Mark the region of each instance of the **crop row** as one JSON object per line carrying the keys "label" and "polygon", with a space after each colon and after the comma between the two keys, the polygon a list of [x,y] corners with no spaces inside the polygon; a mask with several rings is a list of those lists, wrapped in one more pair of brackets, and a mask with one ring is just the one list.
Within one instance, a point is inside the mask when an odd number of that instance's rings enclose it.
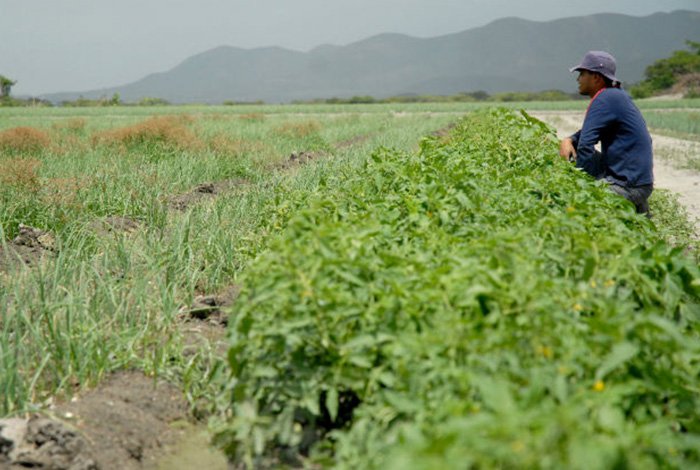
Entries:
{"label": "crop row", "polygon": [[[311,115],[216,115],[181,117],[189,108],[172,109],[179,117],[142,120],[128,108],[103,110],[0,109],[0,128],[32,127],[46,133],[50,144],[33,151],[12,146],[0,149],[0,417],[33,410],[82,392],[118,369],[137,368],[151,375],[164,375],[181,386],[194,405],[208,383],[198,375],[201,363],[209,361],[210,348],[204,346],[195,355],[181,353],[188,329],[183,312],[199,296],[216,296],[235,284],[238,273],[287,219],[289,199],[301,204],[325,173],[333,174],[335,164],[353,159],[381,141],[407,147],[415,145],[416,137],[445,125],[450,117],[403,116],[399,118],[387,114],[326,116],[322,122]],[[317,152],[332,148],[312,164],[290,166],[288,170],[277,171],[293,151]],[[207,146],[183,150],[167,137],[181,125]],[[16,242],[21,223],[45,232],[47,245],[29,240]],[[92,136],[102,130],[106,136],[134,136],[123,143],[93,145]],[[4,143],[25,142],[16,129]]]}
{"label": "crop row", "polygon": [[330,175],[246,271],[243,290],[231,316],[230,376],[226,390],[232,417],[219,428],[218,440],[233,458],[252,465],[306,459],[343,468],[646,467],[665,466],[683,468],[700,464],[700,324],[700,274],[696,263],[664,242],[653,222],[635,214],[631,205],[557,157],[555,135],[547,126],[523,113],[489,109],[464,118],[448,137],[425,138],[417,154],[380,147],[360,169]]}

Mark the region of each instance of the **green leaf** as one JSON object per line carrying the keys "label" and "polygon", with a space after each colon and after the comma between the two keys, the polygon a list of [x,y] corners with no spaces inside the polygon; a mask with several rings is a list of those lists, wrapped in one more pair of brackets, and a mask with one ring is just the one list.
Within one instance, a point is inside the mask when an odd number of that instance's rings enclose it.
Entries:
{"label": "green leaf", "polygon": [[330,416],[331,420],[334,421],[336,420],[338,414],[339,402],[339,397],[338,392],[336,388],[332,388],[327,392],[326,397],[325,404]]}
{"label": "green leaf", "polygon": [[500,414],[507,414],[515,411],[516,406],[512,395],[510,391],[508,382],[500,378],[495,378],[484,376],[479,376],[475,381],[475,385],[479,389],[484,404],[493,411]]}
{"label": "green leaf", "polygon": [[628,342],[624,342],[614,346],[612,350],[604,360],[597,370],[595,376],[596,380],[603,380],[605,376],[631,359],[639,353],[639,348],[633,344]]}

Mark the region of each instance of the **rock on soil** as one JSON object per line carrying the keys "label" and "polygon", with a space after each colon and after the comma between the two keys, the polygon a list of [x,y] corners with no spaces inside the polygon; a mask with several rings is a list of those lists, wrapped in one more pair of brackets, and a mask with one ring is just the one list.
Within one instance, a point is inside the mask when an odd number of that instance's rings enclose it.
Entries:
{"label": "rock on soil", "polygon": [[289,155],[287,159],[278,164],[273,168],[283,170],[288,170],[304,165],[313,161],[324,155],[320,152],[306,151],[299,152],[294,152]]}
{"label": "rock on soil", "polygon": [[352,138],[335,143],[334,146],[336,149],[341,150],[350,147],[361,144],[369,140],[371,136],[369,133],[365,135],[360,135],[352,137]]}
{"label": "rock on soil", "polygon": [[198,320],[225,326],[228,322],[226,309],[232,305],[238,296],[240,290],[239,286],[231,285],[218,294],[212,295],[200,295],[196,297],[190,307],[182,308],[180,312],[187,320]]}
{"label": "rock on soil", "polygon": [[37,468],[51,470],[96,470],[100,468],[93,458],[86,440],[76,431],[70,428],[61,422],[38,417],[27,420],[17,419],[0,420],[0,467],[12,469],[27,468]]}
{"label": "rock on soil", "polygon": [[452,123],[448,125],[431,133],[432,136],[440,138],[448,136],[457,125],[456,123]]}
{"label": "rock on soil", "polygon": [[55,470],[130,469],[143,469],[153,465],[165,445],[172,444],[178,437],[177,431],[170,424],[174,422],[187,420],[187,404],[180,389],[169,384],[147,377],[139,372],[125,371],[117,373],[103,381],[99,387],[50,411],[55,418],[35,416],[27,420],[21,419],[0,420],[0,468],[18,469],[23,468],[35,468]]}
{"label": "rock on soil", "polygon": [[105,236],[111,233],[135,233],[140,227],[140,223],[137,221],[128,217],[113,216],[96,220],[91,223],[90,226],[97,234]]}
{"label": "rock on soil", "polygon": [[55,251],[56,247],[55,237],[51,233],[26,225],[20,224],[19,229],[19,235],[3,246],[0,240],[0,272],[6,272],[13,266],[20,264],[31,266],[37,265],[43,257]]}
{"label": "rock on soil", "polygon": [[187,193],[171,197],[167,204],[173,209],[183,211],[189,207],[201,201],[226,192],[236,187],[247,184],[246,180],[238,179],[232,179],[211,183],[211,182],[199,184],[193,189]]}
{"label": "rock on soil", "polygon": [[228,349],[228,345],[225,339],[228,320],[228,308],[232,306],[239,294],[240,288],[235,285],[231,285],[218,294],[212,295],[202,295],[195,297],[192,306],[180,308],[180,316],[183,321],[181,330],[184,336],[184,344],[183,355],[187,356],[196,353],[205,345],[209,345],[220,357],[225,357]]}

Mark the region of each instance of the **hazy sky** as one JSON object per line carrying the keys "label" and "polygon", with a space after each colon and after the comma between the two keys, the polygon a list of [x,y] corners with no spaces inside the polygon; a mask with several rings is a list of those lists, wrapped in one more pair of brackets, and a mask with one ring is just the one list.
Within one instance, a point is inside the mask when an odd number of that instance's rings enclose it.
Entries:
{"label": "hazy sky", "polygon": [[191,55],[222,45],[249,48],[279,46],[297,50],[307,50],[322,44],[347,44],[382,32],[396,32],[422,37],[438,36],[484,25],[500,17],[513,16],[535,20],[543,20],[605,12],[623,13],[638,16],[679,9],[700,10],[700,0],[389,0],[0,0],[0,73],[18,81],[12,92],[17,95],[65,91],[80,91],[129,83],[151,73],[170,69]]}

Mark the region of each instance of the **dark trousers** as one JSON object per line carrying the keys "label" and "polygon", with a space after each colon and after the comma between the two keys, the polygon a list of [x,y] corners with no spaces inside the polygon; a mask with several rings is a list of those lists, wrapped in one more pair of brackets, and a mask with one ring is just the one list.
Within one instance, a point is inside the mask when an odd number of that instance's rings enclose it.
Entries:
{"label": "dark trousers", "polygon": [[[631,187],[619,185],[613,182],[609,182],[611,191],[623,197],[631,202],[635,205],[637,213],[644,214],[649,216],[649,207],[648,200],[653,190],[653,185],[647,185]],[[605,170],[602,164],[602,156],[600,152],[596,151],[596,155],[594,160],[596,163],[593,176],[597,179],[601,179],[605,178]]]}
{"label": "dark trousers", "polygon": [[637,213],[644,214],[649,216],[649,207],[648,200],[653,190],[653,185],[648,185],[633,187],[625,187],[612,183],[611,182],[610,188],[613,192],[624,197],[635,205]]}

